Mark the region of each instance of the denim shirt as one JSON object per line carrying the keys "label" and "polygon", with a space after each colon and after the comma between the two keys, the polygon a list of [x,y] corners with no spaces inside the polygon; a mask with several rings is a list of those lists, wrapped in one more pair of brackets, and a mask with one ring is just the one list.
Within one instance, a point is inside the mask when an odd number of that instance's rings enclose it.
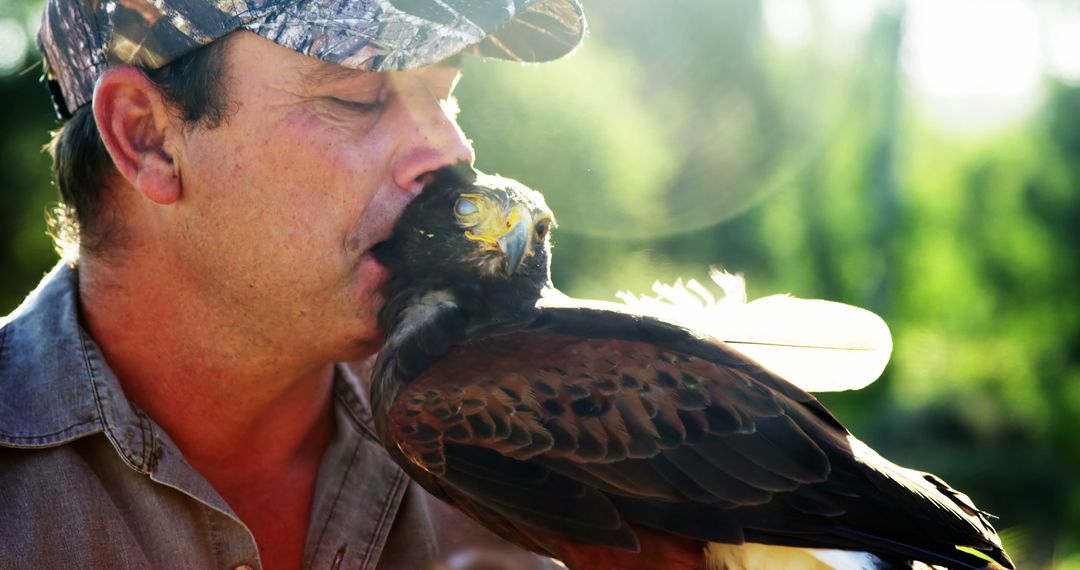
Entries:
{"label": "denim shirt", "polygon": [[[166,432],[141,410],[126,399],[102,352],[79,323],[77,270],[60,263],[15,312],[0,323],[0,568],[106,568],[249,569],[262,567],[253,535],[214,488],[188,463]],[[338,364],[333,397],[334,436],[321,463],[305,548],[304,567],[322,569],[461,568],[464,560],[484,556],[505,568],[555,568],[549,560],[527,554],[501,540],[420,489],[393,463],[374,435],[363,382],[354,365]]]}

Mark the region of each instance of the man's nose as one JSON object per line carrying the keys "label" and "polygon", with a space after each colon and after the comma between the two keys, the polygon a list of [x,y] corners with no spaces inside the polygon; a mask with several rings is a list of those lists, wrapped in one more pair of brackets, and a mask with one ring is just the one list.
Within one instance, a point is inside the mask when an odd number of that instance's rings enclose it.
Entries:
{"label": "man's nose", "polygon": [[439,99],[428,90],[421,81],[417,80],[401,91],[401,103],[398,109],[403,119],[398,126],[403,130],[394,163],[394,179],[399,187],[413,194],[419,193],[429,181],[432,173],[441,168],[462,162],[473,164],[475,157],[472,146],[452,116],[448,115]]}

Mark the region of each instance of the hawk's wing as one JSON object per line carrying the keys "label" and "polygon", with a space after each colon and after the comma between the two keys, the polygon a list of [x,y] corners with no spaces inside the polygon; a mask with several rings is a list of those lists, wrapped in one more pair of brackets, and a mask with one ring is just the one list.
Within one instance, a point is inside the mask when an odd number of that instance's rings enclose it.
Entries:
{"label": "hawk's wing", "polygon": [[935,476],[895,466],[859,442],[814,398],[724,345],[663,321],[589,306],[555,307],[548,305],[515,329],[475,333],[411,379],[387,410],[389,434],[421,483],[510,539],[553,552],[552,543],[565,539],[635,549],[634,525],[702,540],[727,543],[755,542],[793,546],[865,550],[886,556],[970,568],[983,568],[986,562],[955,547],[975,548],[1011,568],[984,513]]}

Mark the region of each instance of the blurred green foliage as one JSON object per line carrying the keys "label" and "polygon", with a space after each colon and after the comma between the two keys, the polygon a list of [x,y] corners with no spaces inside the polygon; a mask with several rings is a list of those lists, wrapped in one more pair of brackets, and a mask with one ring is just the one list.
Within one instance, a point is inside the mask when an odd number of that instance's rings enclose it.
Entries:
{"label": "blurred green foliage", "polygon": [[[899,4],[879,13],[870,28],[847,45],[823,33],[799,50],[777,48],[765,35],[758,1],[682,1],[674,11],[667,2],[588,2],[592,32],[584,47],[571,59],[532,68],[470,59],[459,92],[464,130],[474,139],[480,169],[515,177],[545,192],[559,219],[554,270],[556,283],[574,295],[609,299],[616,290],[648,291],[653,279],[704,278],[709,264],[746,274],[752,297],[778,292],[843,301],[873,309],[890,322],[896,343],[893,360],[883,379],[860,392],[821,395],[858,436],[896,462],[937,473],[996,515],[1007,547],[1023,568],[1080,569],[1080,264],[1080,88],[1050,81],[1041,111],[1026,122],[982,137],[951,134],[922,117],[908,95],[900,69],[903,13]],[[48,180],[49,161],[40,151],[55,123],[35,71],[0,75],[0,178],[5,194],[0,211],[0,310],[11,310],[56,259],[44,231],[44,208],[56,195]]]}

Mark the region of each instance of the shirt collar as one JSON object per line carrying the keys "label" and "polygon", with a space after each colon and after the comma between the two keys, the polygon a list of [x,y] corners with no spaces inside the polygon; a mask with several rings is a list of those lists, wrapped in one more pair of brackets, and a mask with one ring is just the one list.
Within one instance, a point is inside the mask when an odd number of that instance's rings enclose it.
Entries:
{"label": "shirt collar", "polygon": [[104,433],[127,463],[137,470],[146,473],[152,468],[153,454],[152,425],[148,418],[126,400],[115,376],[107,365],[99,348],[79,324],[78,269],[62,262],[47,274],[38,286],[12,314],[0,320],[0,446],[38,448],[58,446],[91,434]]}

